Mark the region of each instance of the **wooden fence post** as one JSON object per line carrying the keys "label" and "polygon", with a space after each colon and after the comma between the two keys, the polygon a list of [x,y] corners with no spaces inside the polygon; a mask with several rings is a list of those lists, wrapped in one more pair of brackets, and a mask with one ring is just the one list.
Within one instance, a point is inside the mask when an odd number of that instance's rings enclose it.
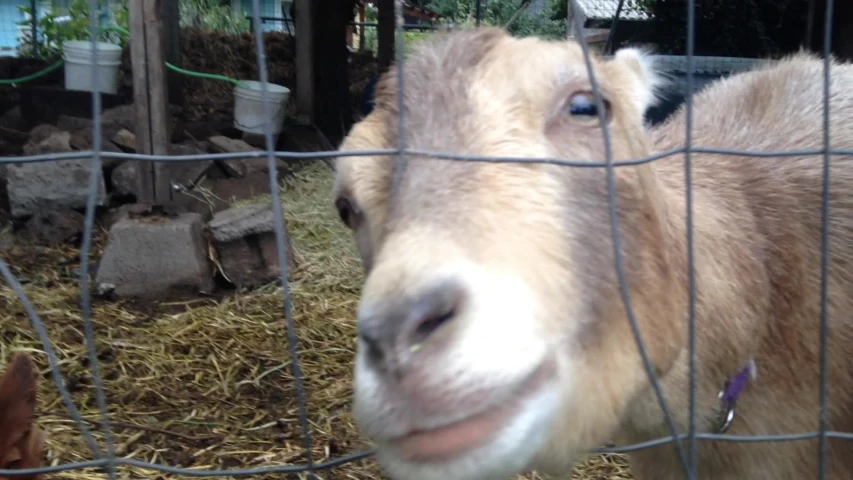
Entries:
{"label": "wooden fence post", "polygon": [[[169,155],[170,136],[169,131],[170,118],[167,99],[165,56],[163,36],[161,0],[134,0],[129,3],[129,13],[131,40],[131,56],[136,114],[136,139],[137,151],[142,154]],[[165,205],[172,201],[172,190],[167,167],[163,162],[137,162],[139,176],[138,185],[140,194],[137,202],[152,205]]]}

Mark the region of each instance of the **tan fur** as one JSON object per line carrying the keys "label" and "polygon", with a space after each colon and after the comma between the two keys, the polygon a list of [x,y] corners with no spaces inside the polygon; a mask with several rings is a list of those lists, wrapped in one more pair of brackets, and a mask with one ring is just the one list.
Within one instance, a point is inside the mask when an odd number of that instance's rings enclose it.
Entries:
{"label": "tan fur", "polygon": [[[36,468],[42,465],[42,453],[44,448],[45,434],[33,421],[37,390],[37,381],[36,372],[31,357],[25,353],[19,353],[12,356],[4,374],[0,379],[0,469],[25,469]],[[42,475],[11,476],[11,479],[40,480]],[[0,476],[0,480],[9,480],[5,477]]]}
{"label": "tan fur", "polygon": [[[549,427],[517,441],[507,429],[501,446],[445,462],[421,465],[401,460],[389,442],[379,442],[380,460],[395,477],[408,480],[505,478],[528,469],[564,474],[584,453],[614,439],[623,445],[669,435],[629,328],[614,269],[604,169],[441,160],[412,155],[394,191],[397,158],[339,157],[335,197],[348,197],[362,214],[354,233],[368,273],[361,303],[374,306],[416,293],[440,267],[470,262],[487,272],[508,273],[529,289],[535,306],[527,318],[504,318],[473,310],[452,321],[444,337],[453,338],[474,324],[510,325],[528,350],[505,348],[506,355],[532,368],[506,367],[505,376],[485,378],[474,354],[489,346],[473,337],[426,350],[409,373],[420,382],[401,388],[377,381],[359,356],[356,379],[356,417],[368,437],[376,439],[427,417],[436,422],[479,409],[540,363],[556,370],[547,380],[560,399],[546,415]],[[708,433],[719,406],[717,392],[752,357],[759,374],[742,393],[729,435],[809,433],[818,427],[821,157],[754,158],[693,153],[693,181],[697,351],[697,429]],[[570,119],[562,106],[573,92],[591,89],[582,51],[576,43],[513,38],[492,28],[436,35],[405,61],[405,120],[407,148],[479,155],[550,157],[604,161],[602,128]],[[622,251],[633,312],[679,430],[686,433],[688,416],[687,287],[684,156],[678,155],[647,164],[614,169]],[[802,54],[717,83],[694,98],[693,145],[751,150],[817,149],[822,147],[822,61]],[[829,429],[853,432],[853,317],[853,168],[850,156],[832,157],[829,265]],[[684,110],[663,125],[645,131],[642,113],[653,99],[657,79],[644,53],[628,49],[611,60],[592,59],[602,95],[612,103],[611,133],[614,159],[629,159],[684,146]],[[699,479],[802,479],[817,475],[817,440],[779,443],[698,442]],[[340,150],[396,148],[398,80],[394,68],[378,85],[376,110],[353,128]],[[832,64],[831,128],[833,148],[853,149],[853,66]],[[632,453],[632,470],[640,480],[685,478],[672,446]],[[853,479],[853,443],[831,439],[826,478]],[[452,372],[445,362],[463,351],[472,360]],[[471,285],[473,298],[493,299],[486,286]],[[548,347],[548,356],[533,359],[537,345]],[[524,299],[494,298],[510,307]],[[491,342],[510,342],[500,335]]]}

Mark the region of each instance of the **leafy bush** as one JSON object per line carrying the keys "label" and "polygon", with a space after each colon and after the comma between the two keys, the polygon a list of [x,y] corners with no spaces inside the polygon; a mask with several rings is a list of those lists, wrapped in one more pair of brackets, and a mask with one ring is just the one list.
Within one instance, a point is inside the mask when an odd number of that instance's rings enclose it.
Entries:
{"label": "leafy bush", "polygon": [[[41,0],[37,6],[38,12],[48,12],[40,15],[36,22],[38,53],[41,58],[48,58],[60,55],[63,43],[70,40],[86,40],[90,39],[89,0],[72,0],[66,11],[59,11],[51,6],[51,0]],[[234,12],[230,6],[230,2],[219,0],[179,0],[180,22],[181,27],[193,27],[230,33],[237,33],[249,30],[250,24],[243,9]],[[98,0],[98,13],[103,14],[108,18],[100,26],[117,26],[129,30],[128,0],[111,0],[107,11],[107,0]],[[32,39],[31,29],[25,28],[18,55],[25,56],[32,55]],[[99,35],[101,40],[125,46],[129,40],[127,36],[114,32],[106,32]],[[32,25],[32,8],[19,6],[26,19],[18,24],[27,27]]]}
{"label": "leafy bush", "polygon": [[[72,0],[66,13],[59,12],[52,8],[49,2],[40,2],[36,10],[49,11],[38,18],[36,26],[37,36],[37,51],[40,57],[52,58],[61,54],[62,45],[65,41],[80,40],[90,39],[89,0]],[[98,13],[104,12],[108,14],[112,24],[127,29],[128,25],[128,19],[126,3],[112,4],[109,12],[105,12],[106,0],[99,0],[98,5]],[[18,54],[24,56],[33,54],[31,29],[26,28],[23,37]],[[127,43],[128,39],[123,35],[113,32],[100,34],[99,38],[123,46]],[[31,7],[18,7],[25,15],[25,20],[17,24],[29,28],[32,24],[33,13]]]}
{"label": "leafy bush", "polygon": [[193,27],[205,30],[209,30],[232,34],[248,31],[250,27],[250,22],[247,17],[247,13],[242,7],[235,11],[230,7],[230,2],[224,3],[220,0],[181,0],[179,4],[181,23],[181,27]]}
{"label": "leafy bush", "polygon": [[[546,8],[541,12],[533,14],[526,10],[522,10],[507,30],[514,36],[525,36],[534,35],[550,38],[565,38],[567,34],[567,14],[564,0],[549,0]],[[425,7],[443,16],[442,23],[449,24],[462,28],[473,27],[476,23],[475,0],[429,0],[423,3]],[[482,14],[481,25],[487,25],[504,27],[519,10],[521,0],[490,0],[482,2]],[[431,34],[431,30],[421,31],[409,30],[404,33],[404,51],[410,51],[417,41]],[[365,49],[376,53],[378,46],[377,29],[369,27],[365,29]],[[365,21],[369,23],[377,21],[377,8],[371,4],[367,4],[365,10]]]}

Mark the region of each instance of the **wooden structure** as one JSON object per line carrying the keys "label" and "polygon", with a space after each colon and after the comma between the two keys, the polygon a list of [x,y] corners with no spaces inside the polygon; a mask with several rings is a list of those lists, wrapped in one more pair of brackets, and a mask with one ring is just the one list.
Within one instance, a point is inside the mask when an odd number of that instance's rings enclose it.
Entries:
{"label": "wooden structure", "polygon": [[294,6],[295,10],[294,21],[295,31],[299,32],[295,47],[296,51],[296,82],[297,86],[295,100],[300,119],[307,122],[314,118],[314,90],[315,86],[314,77],[313,47],[314,39],[312,0],[295,0]]}
{"label": "wooden structure", "polygon": [[[134,100],[136,111],[136,146],[138,154],[169,155],[170,133],[167,129],[171,122],[168,110],[162,2],[158,0],[134,0],[129,3],[130,41]],[[139,161],[138,166],[138,203],[153,206],[162,206],[172,201],[172,191],[165,163],[159,162]]]}

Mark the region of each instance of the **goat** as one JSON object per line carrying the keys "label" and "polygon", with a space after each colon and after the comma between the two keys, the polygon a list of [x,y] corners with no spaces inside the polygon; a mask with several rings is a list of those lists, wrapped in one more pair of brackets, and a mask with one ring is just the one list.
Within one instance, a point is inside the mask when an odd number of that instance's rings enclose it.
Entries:
{"label": "goat", "polygon": [[[42,465],[42,458],[45,441],[45,434],[34,422],[37,388],[37,374],[31,357],[25,353],[17,353],[12,356],[0,381],[0,469],[8,470],[36,468]],[[20,475],[12,477],[0,476],[0,480],[41,480],[43,475]]]}
{"label": "goat", "polygon": [[[357,312],[358,328],[353,413],[361,432],[376,444],[379,464],[394,478],[405,480],[503,480],[528,471],[566,475],[574,463],[606,442],[637,443],[670,435],[631,329],[615,267],[605,168],[578,168],[540,163],[486,163],[408,154],[398,171],[398,156],[338,156],[333,196],[340,218],[352,231],[366,274]],[[696,335],[696,424],[698,432],[746,435],[815,432],[819,419],[819,342],[822,155],[757,158],[693,152],[692,169]],[[646,50],[624,47],[609,59],[589,54],[605,112],[599,112],[582,48],[577,42],[513,37],[501,29],[484,28],[437,34],[423,42],[405,61],[402,80],[393,66],[377,83],[375,110],[354,126],[339,148],[341,152],[398,148],[398,88],[404,79],[405,146],[410,149],[489,156],[562,158],[603,163],[606,149],[599,114],[608,122],[614,160],[635,159],[685,146],[685,107],[659,126],[645,127],[643,118],[665,81]],[[689,415],[688,288],[684,154],[613,168],[625,284],[643,343],[678,432],[687,433]],[[802,52],[714,82],[693,97],[693,145],[744,150],[822,149],[823,62]],[[831,430],[853,431],[853,356],[847,352],[853,337],[853,161],[840,154],[832,162],[828,290],[828,423]],[[818,472],[818,439],[779,443],[696,442],[699,479],[804,479]],[[853,66],[832,60],[830,111],[832,148],[853,149]],[[630,453],[631,470],[639,480],[685,478],[673,444]],[[853,447],[842,439],[829,438],[825,478],[853,479]]]}

